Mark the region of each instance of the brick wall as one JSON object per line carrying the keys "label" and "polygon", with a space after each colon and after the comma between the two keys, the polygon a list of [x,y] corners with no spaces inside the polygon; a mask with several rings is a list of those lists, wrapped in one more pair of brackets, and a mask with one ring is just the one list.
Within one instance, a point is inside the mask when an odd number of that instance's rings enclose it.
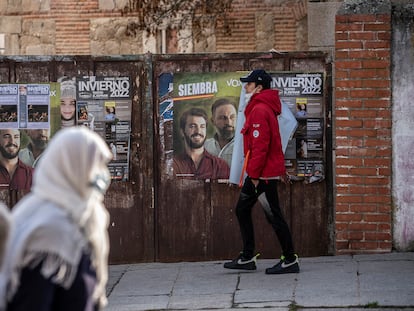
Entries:
{"label": "brick wall", "polygon": [[52,16],[55,16],[56,38],[55,44],[56,54],[60,55],[83,54],[91,54],[89,33],[90,29],[90,17],[97,13],[98,5],[98,0],[76,1],[56,0],[51,2],[51,8],[50,12]]}
{"label": "brick wall", "polygon": [[[231,30],[231,35],[226,34],[220,26],[216,32],[216,46],[217,52],[244,52],[261,51],[257,47],[262,45],[256,41],[257,36],[256,32],[261,30],[257,28],[256,16],[260,18],[260,14],[266,13],[273,15],[274,32],[268,35],[265,40],[270,41],[272,48],[279,51],[296,51],[298,22],[307,15],[307,0],[286,1],[282,1],[277,5],[268,4],[265,0],[253,0],[249,1],[243,0],[233,0],[232,7],[232,11],[229,15],[229,22]],[[307,36],[307,32],[302,35]]]}
{"label": "brick wall", "polygon": [[392,249],[392,236],[391,163],[392,152],[391,129],[392,125],[391,112],[390,44],[391,36],[391,12],[368,13],[351,14],[356,11],[354,7],[352,12],[339,12],[336,17],[335,38],[335,83],[336,175],[336,253],[386,252]]}

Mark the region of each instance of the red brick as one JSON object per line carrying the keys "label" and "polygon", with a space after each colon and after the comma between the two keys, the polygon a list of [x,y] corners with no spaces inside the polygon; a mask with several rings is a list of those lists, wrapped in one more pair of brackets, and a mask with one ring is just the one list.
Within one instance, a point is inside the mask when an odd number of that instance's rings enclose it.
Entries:
{"label": "red brick", "polygon": [[382,222],[387,223],[389,223],[391,219],[390,215],[384,214],[364,214],[364,221],[374,223],[372,222],[378,223]]}
{"label": "red brick", "polygon": [[349,39],[352,40],[375,40],[376,34],[372,32],[366,32],[362,31],[364,32],[350,32],[349,35]]}
{"label": "red brick", "polygon": [[[362,110],[357,110],[353,109],[355,110],[350,110],[350,117],[355,118],[373,118],[377,117],[377,111],[375,110],[368,110],[360,109]],[[364,123],[365,125],[365,121],[364,119]]]}
{"label": "red brick", "polygon": [[367,22],[375,22],[377,21],[377,17],[375,15],[365,14],[352,14],[354,15],[349,15],[348,21],[352,23],[364,22],[364,26],[365,26]]}
{"label": "red brick", "polygon": [[340,80],[336,82],[336,87],[341,88],[361,88],[363,85],[363,81],[361,80]]}
{"label": "red brick", "polygon": [[342,221],[353,222],[358,221],[358,222],[362,220],[362,216],[361,214],[349,213],[344,214],[342,213],[337,213],[336,216],[336,220],[338,221]]}
{"label": "red brick", "polygon": [[357,223],[350,223],[348,226],[348,230],[353,231],[366,231],[364,232],[372,231],[376,231],[377,229],[377,224],[373,224],[367,223],[359,222]]}
{"label": "red brick", "polygon": [[361,178],[359,177],[352,177],[348,176],[344,177],[340,176],[336,176],[336,183],[339,184],[360,184],[361,182]]}
{"label": "red brick", "polygon": [[389,89],[381,89],[377,90],[377,96],[380,98],[390,98],[391,96],[391,90]]}
{"label": "red brick", "polygon": [[349,73],[349,78],[378,78],[378,74],[377,70],[373,69],[369,69],[364,68],[357,70],[353,70],[350,72]]}
{"label": "red brick", "polygon": [[349,120],[336,120],[336,126],[339,127],[344,127],[361,128],[362,126],[362,121],[360,120],[351,120],[347,119]]}
{"label": "red brick", "polygon": [[350,93],[350,97],[357,98],[374,98],[378,97],[377,91],[376,90],[368,89],[365,89],[361,90],[351,90]]}
{"label": "red brick", "polygon": [[343,90],[340,89],[336,90],[336,97],[339,98],[348,98],[349,96],[349,90]]}
{"label": "red brick", "polygon": [[[361,213],[372,212],[376,212],[377,210],[377,206],[374,204],[366,204],[360,205],[352,204],[350,208],[351,213],[352,212]],[[352,187],[361,189],[363,187]],[[357,189],[356,191],[358,191]]]}
{"label": "red brick", "polygon": [[337,41],[348,40],[349,38],[349,33],[347,32],[341,32],[337,31],[339,32],[335,32],[335,40]]}
{"label": "red brick", "polygon": [[363,29],[363,24],[359,23],[360,24],[356,23],[337,23],[336,22],[335,29],[336,32],[341,31],[347,32],[354,31],[362,31]]}
{"label": "red brick", "polygon": [[375,149],[371,148],[353,148],[349,150],[349,156],[366,157],[373,157],[377,155],[377,151]]}
{"label": "red brick", "polygon": [[363,240],[364,238],[364,233],[359,231],[350,231],[348,235],[350,240]]}
{"label": "red brick", "polygon": [[382,232],[368,232],[366,233],[365,234],[365,240],[382,241],[388,241],[392,240],[392,237],[390,233]]}
{"label": "red brick", "polygon": [[360,241],[362,242],[351,241],[350,244],[351,244],[351,248],[355,250],[374,250],[378,248],[378,244],[374,242],[366,242]]}
{"label": "red brick", "polygon": [[370,50],[352,50],[347,53],[349,58],[354,59],[370,59],[378,57],[378,53],[376,51]]}
{"label": "red brick", "polygon": [[363,27],[363,30],[366,31],[376,31],[374,32],[383,31],[391,31],[391,24],[389,23],[365,23]]}
{"label": "red brick", "polygon": [[[362,107],[362,101],[357,99],[337,99],[336,102],[336,108],[346,107],[349,108],[353,108]],[[339,109],[335,110],[338,111],[338,110]]]}
{"label": "red brick", "polygon": [[337,69],[335,73],[336,77],[336,79],[343,79],[348,78],[349,74],[349,70],[345,70]]}
{"label": "red brick", "polygon": [[369,42],[365,42],[364,44],[364,48],[369,49],[389,49],[390,47],[390,42],[388,41],[371,41]]}
{"label": "red brick", "polygon": [[355,158],[340,158],[336,160],[336,165],[339,166],[343,165],[344,166],[362,166],[364,162],[364,160],[363,159]]}
{"label": "red brick", "polygon": [[335,44],[335,49],[341,50],[345,50],[360,49],[363,47],[363,43],[358,41],[352,41],[354,42],[346,41],[336,41]]}
{"label": "red brick", "polygon": [[389,68],[390,64],[390,61],[388,60],[363,60],[362,63],[362,67],[365,68]]}
{"label": "red brick", "polygon": [[361,61],[349,60],[345,60],[341,61],[336,61],[334,65],[335,65],[335,68],[342,69],[357,69],[361,68]]}
{"label": "red brick", "polygon": [[[364,120],[363,125],[364,127],[371,128],[378,128],[382,129],[386,128],[390,129],[392,125],[392,121],[389,119],[390,120],[386,120],[380,119],[382,120]],[[375,112],[375,113],[379,118],[378,114],[379,116],[378,112]]]}
{"label": "red brick", "polygon": [[377,35],[378,40],[385,41],[391,40],[391,32],[378,32]]}
{"label": "red brick", "polygon": [[366,175],[376,176],[377,174],[376,168],[365,168],[359,167],[357,168],[351,168],[350,170],[350,174],[355,175],[368,176]]}
{"label": "red brick", "polygon": [[361,86],[365,88],[381,88],[390,87],[391,82],[390,80],[378,79],[369,79],[367,80],[361,80]]}
{"label": "red brick", "polygon": [[391,161],[390,159],[378,158],[371,159],[369,158],[365,158],[367,159],[362,159],[363,165],[368,166],[385,167],[383,166],[388,167],[391,165]]}
{"label": "red brick", "polygon": [[365,102],[364,103],[365,107],[370,108],[377,108],[386,107],[390,107],[390,100],[386,99],[367,99],[363,101]]}

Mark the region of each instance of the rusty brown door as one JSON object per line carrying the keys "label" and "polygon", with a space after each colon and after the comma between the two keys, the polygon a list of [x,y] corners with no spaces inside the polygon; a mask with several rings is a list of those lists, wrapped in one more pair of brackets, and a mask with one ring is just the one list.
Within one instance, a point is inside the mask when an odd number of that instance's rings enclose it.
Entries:
{"label": "rusty brown door", "polygon": [[[129,180],[125,182],[113,182],[110,187],[105,198],[105,202],[110,214],[110,224],[109,231],[111,248],[110,253],[110,263],[154,261],[154,255],[154,190],[153,168],[154,150],[152,142],[154,136],[152,96],[151,91],[151,58],[147,56],[137,55],[118,57],[63,56],[47,57],[2,57],[0,61],[0,83],[39,83],[56,82],[58,77],[66,76],[70,77],[83,76],[129,76],[133,84],[130,151]],[[0,192],[3,201],[12,207],[25,193],[10,193],[6,190]]]}
{"label": "rusty brown door", "polygon": [[[170,55],[137,55],[114,57],[71,56],[41,57],[0,57],[0,83],[28,83],[55,82],[60,76],[130,76],[133,87],[129,164],[129,180],[125,182],[113,182],[105,198],[105,203],[110,213],[110,223],[109,232],[111,245],[110,263],[163,261],[214,260],[233,257],[241,248],[238,226],[234,213],[234,206],[240,189],[218,181],[174,180],[165,173],[171,156],[168,152],[172,146],[171,123],[160,127],[158,83],[162,73],[173,74],[177,72],[226,72],[244,70],[261,67],[269,71],[324,71],[329,79],[330,73],[325,54],[316,52],[279,54],[269,53],[234,54]],[[288,186],[281,185],[279,189],[280,199],[291,228],[298,253],[302,256],[319,256],[333,253],[333,231],[332,182],[329,177],[331,172],[329,114],[329,83],[325,83],[325,128],[326,178],[323,182],[309,185],[298,183]],[[253,211],[256,231],[257,249],[264,258],[278,256],[278,243],[259,206]],[[3,191],[0,196],[9,204],[14,204],[23,194],[9,194]]]}
{"label": "rusty brown door", "polygon": [[[173,178],[167,172],[170,168],[172,141],[172,122],[160,123],[158,138],[159,151],[157,171],[155,229],[156,261],[190,261],[223,259],[235,256],[241,249],[241,239],[234,209],[239,192],[239,188],[215,181],[183,180]],[[287,186],[281,184],[278,190],[281,204],[292,231],[296,249],[300,256],[317,256],[331,254],[333,250],[332,227],[332,206],[329,176],[323,182],[312,184],[297,182]],[[328,78],[331,73],[325,59],[325,55],[320,53],[291,53],[281,54],[265,53],[261,54],[232,54],[196,55],[154,56],[154,77],[160,77],[164,74],[185,73],[230,72],[263,68],[270,72],[277,71],[324,72]],[[280,256],[280,247],[271,227],[267,223],[261,207],[258,203],[253,212],[257,251],[261,253],[263,258],[270,258]],[[327,80],[325,84],[324,112],[325,116],[325,139],[329,134],[328,120],[329,106],[329,84]],[[329,163],[330,145],[325,143],[324,148],[327,156],[324,160]],[[154,102],[160,102],[161,98],[154,98]],[[155,78],[155,90],[159,86]],[[330,168],[327,168],[326,175],[330,174]],[[157,109],[155,115],[160,115]]]}

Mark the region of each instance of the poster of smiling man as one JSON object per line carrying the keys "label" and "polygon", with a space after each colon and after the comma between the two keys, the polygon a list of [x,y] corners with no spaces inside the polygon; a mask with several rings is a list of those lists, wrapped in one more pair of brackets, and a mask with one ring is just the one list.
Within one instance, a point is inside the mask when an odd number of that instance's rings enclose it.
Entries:
{"label": "poster of smiling man", "polygon": [[182,73],[174,74],[173,81],[173,175],[178,178],[210,180],[210,179],[227,180],[229,176],[232,157],[237,114],[241,88],[240,73],[230,72],[226,73]]}

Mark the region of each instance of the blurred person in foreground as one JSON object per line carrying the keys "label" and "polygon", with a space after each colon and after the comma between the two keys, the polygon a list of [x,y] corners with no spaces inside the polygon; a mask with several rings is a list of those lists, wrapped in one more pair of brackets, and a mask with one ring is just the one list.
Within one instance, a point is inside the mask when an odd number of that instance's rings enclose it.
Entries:
{"label": "blurred person in foreground", "polygon": [[50,142],[35,170],[32,191],[19,202],[11,212],[11,228],[0,276],[0,311],[6,307],[8,311],[24,310],[61,311],[86,311],[99,310],[105,306],[109,244],[107,228],[110,217],[103,204],[104,195],[110,183],[110,176],[107,165],[112,155],[106,144],[100,136],[85,127],[73,127],[59,131]]}
{"label": "blurred person in foreground", "polygon": [[245,83],[244,87],[246,91],[245,123],[242,130],[246,172],[247,174],[235,210],[239,225],[244,248],[237,258],[223,265],[226,269],[256,270],[256,259],[258,255],[254,255],[255,247],[254,229],[252,219],[252,209],[258,200],[262,206],[267,220],[273,229],[282,249],[282,256],[277,264],[265,270],[265,274],[299,273],[299,259],[295,253],[292,238],[289,227],[284,218],[279,202],[277,187],[278,178],[285,183],[289,183],[289,177],[286,172],[278,121],[277,116],[281,114],[281,104],[278,91],[270,89],[272,79],[270,75],[263,70],[259,69],[251,72],[240,80]]}

